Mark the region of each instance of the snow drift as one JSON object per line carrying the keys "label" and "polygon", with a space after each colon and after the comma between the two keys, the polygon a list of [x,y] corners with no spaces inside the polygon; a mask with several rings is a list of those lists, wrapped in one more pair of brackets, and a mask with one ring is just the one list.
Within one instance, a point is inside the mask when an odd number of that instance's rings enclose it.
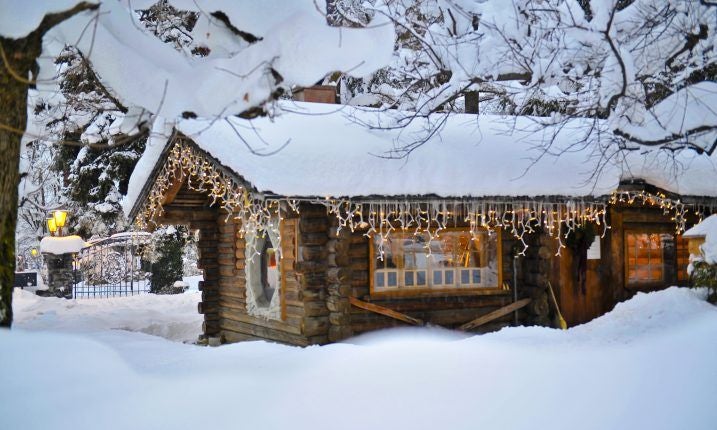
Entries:
{"label": "snow drift", "polygon": [[[713,429],[717,413],[712,404],[717,392],[717,375],[714,365],[717,352],[717,310],[692,290],[672,288],[657,293],[641,294],[593,322],[565,331],[533,327],[509,328],[493,334],[465,338],[441,331],[420,329],[391,331],[324,347],[297,348],[258,341],[208,348],[172,342],[158,337],[122,330],[107,321],[136,308],[135,319],[167,325],[183,311],[195,316],[196,292],[163,301],[164,297],[145,297],[81,303],[56,299],[35,299],[18,292],[18,329],[0,332],[0,411],[5,429],[161,428],[356,429],[376,428],[455,429],[571,429],[642,428],[659,429]],[[71,309],[61,310],[59,302]]]}

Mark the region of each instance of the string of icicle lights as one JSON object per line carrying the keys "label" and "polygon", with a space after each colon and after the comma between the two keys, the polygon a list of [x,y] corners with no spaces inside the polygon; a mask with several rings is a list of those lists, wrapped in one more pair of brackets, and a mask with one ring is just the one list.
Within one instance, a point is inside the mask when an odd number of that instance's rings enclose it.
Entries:
{"label": "string of icicle lights", "polygon": [[646,205],[658,207],[662,209],[665,215],[671,216],[671,220],[675,222],[677,235],[685,231],[686,225],[686,216],[688,212],[687,206],[679,200],[670,199],[665,194],[661,193],[654,194],[643,191],[614,191],[610,199],[611,204],[625,203],[631,205],[637,204],[642,205]]}
{"label": "string of icicle lights", "polygon": [[[395,231],[409,231],[426,234],[429,239],[426,246],[430,254],[430,242],[448,227],[466,226],[475,238],[480,231],[502,229],[519,240],[524,248],[519,252],[522,256],[528,248],[525,236],[539,229],[558,241],[558,256],[565,246],[564,241],[571,232],[588,223],[594,223],[601,228],[603,238],[609,228],[606,218],[608,204],[626,203],[658,206],[668,214],[672,212],[678,233],[685,229],[686,205],[661,194],[621,191],[613,193],[608,202],[590,202],[578,200],[568,200],[556,202],[538,201],[494,201],[474,199],[381,200],[323,199],[299,199],[287,197],[267,197],[250,191],[214,165],[188,142],[180,138],[175,142],[149,193],[143,209],[137,216],[137,226],[144,228],[163,214],[162,205],[172,184],[186,177],[188,188],[211,196],[211,204],[217,204],[240,222],[239,234],[245,236],[250,232],[273,232],[280,238],[278,221],[290,211],[298,213],[302,202],[323,205],[329,215],[335,216],[338,222],[336,234],[345,229],[379,237],[379,255],[383,256],[383,245]],[[254,244],[246,243],[250,254],[257,255]]]}
{"label": "string of icicle lights", "polygon": [[257,237],[263,237],[270,230],[280,238],[278,217],[280,201],[256,198],[242,185],[207,160],[206,157],[181,138],[177,138],[167,157],[166,161],[159,173],[148,194],[145,205],[136,218],[137,228],[145,229],[164,213],[163,204],[172,184],[185,179],[189,189],[206,194],[211,198],[210,202],[212,206],[218,204],[228,215],[240,220],[238,232],[242,237],[249,232],[262,232],[261,236],[254,234],[250,235],[254,239],[251,244],[247,243],[247,250],[251,256],[260,254],[255,246]]}

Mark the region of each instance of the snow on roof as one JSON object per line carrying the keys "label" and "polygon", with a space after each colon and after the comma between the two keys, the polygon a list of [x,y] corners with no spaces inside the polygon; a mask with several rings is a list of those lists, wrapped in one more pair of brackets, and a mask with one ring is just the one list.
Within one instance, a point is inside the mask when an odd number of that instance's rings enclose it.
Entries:
{"label": "snow on roof", "polygon": [[690,238],[703,237],[705,241],[700,247],[702,254],[701,258],[709,264],[717,264],[717,214],[708,217],[701,222],[685,232],[682,237]]}
{"label": "snow on roof", "polygon": [[[663,151],[633,151],[617,154],[606,162],[595,144],[581,144],[593,120],[576,119],[561,128],[548,153],[539,147],[553,137],[553,130],[541,128],[533,118],[467,114],[451,114],[442,128],[404,158],[385,158],[400,146],[409,144],[426,135],[429,122],[436,123],[443,118],[416,119],[405,127],[392,129],[367,127],[365,123],[392,125],[392,113],[345,106],[314,103],[281,102],[275,118],[207,120],[180,120],[175,127],[222,164],[242,177],[260,192],[290,197],[438,196],[447,198],[500,196],[511,197],[561,196],[575,198],[607,195],[616,189],[622,180],[640,179],[650,184],[681,195],[717,197],[717,158],[686,150],[674,154]],[[142,157],[130,180],[129,192],[123,203],[127,214],[135,204],[164,145],[158,145]]]}
{"label": "snow on roof", "polygon": [[444,127],[404,159],[382,159],[398,146],[408,144],[425,135],[429,120],[418,119],[404,128],[391,130],[367,128],[364,123],[386,123],[390,114],[352,107],[311,103],[286,102],[279,105],[284,111],[274,119],[262,118],[249,121],[234,118],[220,121],[186,120],[178,123],[177,128],[223,164],[243,177],[261,192],[290,196],[329,196],[333,197],[425,195],[448,197],[521,196],[559,195],[573,197],[606,195],[616,189],[622,179],[642,179],[651,184],[678,194],[717,197],[717,159],[685,150],[674,156],[663,151],[633,151],[607,162],[596,179],[593,175],[599,163],[605,163],[593,146],[574,151],[569,147],[582,139],[592,120],[574,120],[560,130],[549,154],[536,147],[552,137],[552,129],[541,130],[532,118],[458,114],[449,116]]}
{"label": "snow on roof", "polygon": [[698,224],[697,224],[683,233],[682,237],[688,238],[705,237],[708,233],[713,232],[717,240],[717,214],[708,217]]}
{"label": "snow on roof", "polygon": [[88,245],[80,237],[75,235],[70,236],[62,237],[44,237],[40,243],[40,249],[41,253],[46,253],[58,255],[70,253],[79,253],[81,249]]}

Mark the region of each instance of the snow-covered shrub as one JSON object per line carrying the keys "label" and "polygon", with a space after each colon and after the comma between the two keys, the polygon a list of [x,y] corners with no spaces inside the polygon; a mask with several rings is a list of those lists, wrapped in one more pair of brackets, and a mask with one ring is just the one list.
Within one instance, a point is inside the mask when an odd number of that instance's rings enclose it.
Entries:
{"label": "snow-covered shrub", "polygon": [[708,287],[708,301],[717,305],[717,264],[710,264],[704,261],[694,261],[692,264],[692,285],[699,288],[704,287]]}
{"label": "snow-covered shrub", "polygon": [[183,264],[183,250],[189,236],[187,228],[182,226],[176,227],[170,226],[165,228],[161,228],[155,231],[149,246],[146,251],[146,257],[151,263],[151,285],[150,292],[157,294],[169,294],[183,292],[174,288],[174,282],[182,280],[184,275]]}
{"label": "snow-covered shrub", "polygon": [[202,271],[198,267],[199,254],[197,245],[198,241],[198,231],[188,233],[183,255],[183,268],[185,276],[193,276],[202,275]]}

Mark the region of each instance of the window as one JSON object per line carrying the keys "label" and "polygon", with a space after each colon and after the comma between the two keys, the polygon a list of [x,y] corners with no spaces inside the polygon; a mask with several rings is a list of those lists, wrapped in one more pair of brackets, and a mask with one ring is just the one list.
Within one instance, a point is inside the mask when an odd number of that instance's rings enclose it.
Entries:
{"label": "window", "polygon": [[665,262],[663,249],[667,242],[672,242],[672,236],[664,233],[626,233],[627,274],[628,284],[653,283],[662,282],[665,278],[664,268]]}
{"label": "window", "polygon": [[439,290],[459,290],[500,287],[498,258],[499,236],[496,232],[490,236],[486,230],[473,235],[468,230],[450,230],[441,232],[430,241],[427,233],[415,234],[411,232],[392,233],[381,248],[381,238],[377,236],[372,237],[371,288],[372,293],[402,292],[406,293]]}
{"label": "window", "polygon": [[260,253],[261,263],[261,284],[263,296],[266,302],[270,303],[276,291],[279,287],[279,270],[277,262],[277,250],[274,249],[274,245],[268,240],[264,240],[264,245]]}
{"label": "window", "polygon": [[[245,262],[246,286],[246,300],[247,312],[251,315],[277,320],[281,318],[281,282],[279,238],[276,232],[270,230],[246,234],[248,256]],[[256,250],[256,254],[252,255],[252,250]]]}

